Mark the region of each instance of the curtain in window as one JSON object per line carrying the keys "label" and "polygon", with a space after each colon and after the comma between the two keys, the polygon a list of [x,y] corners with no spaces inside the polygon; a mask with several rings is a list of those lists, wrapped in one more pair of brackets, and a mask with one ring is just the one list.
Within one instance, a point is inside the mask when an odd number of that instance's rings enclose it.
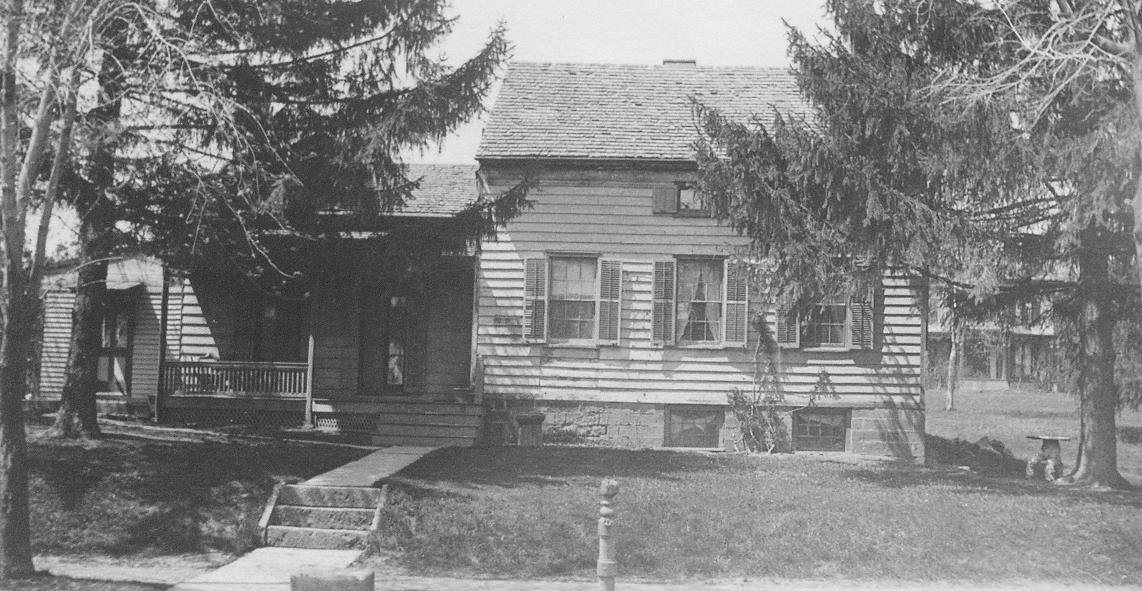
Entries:
{"label": "curtain in window", "polygon": [[678,284],[678,326],[677,340],[681,342],[721,342],[722,290],[722,277],[723,263],[719,260],[696,260],[694,261],[679,261]]}

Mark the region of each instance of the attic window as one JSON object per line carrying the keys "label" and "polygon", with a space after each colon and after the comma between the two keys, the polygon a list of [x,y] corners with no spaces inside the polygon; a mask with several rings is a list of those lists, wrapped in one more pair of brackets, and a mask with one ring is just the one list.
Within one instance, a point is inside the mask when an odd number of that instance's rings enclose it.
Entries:
{"label": "attic window", "polygon": [[692,216],[710,216],[710,209],[706,197],[694,184],[680,182],[670,186],[655,187],[653,194],[653,214],[668,214]]}

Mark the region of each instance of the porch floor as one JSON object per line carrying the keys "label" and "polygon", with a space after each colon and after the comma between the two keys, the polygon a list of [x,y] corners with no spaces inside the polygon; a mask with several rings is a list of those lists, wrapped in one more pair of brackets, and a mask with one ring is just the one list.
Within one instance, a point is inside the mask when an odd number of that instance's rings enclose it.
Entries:
{"label": "porch floor", "polygon": [[434,447],[408,446],[393,446],[376,451],[365,457],[310,479],[301,484],[309,486],[373,487],[383,480],[438,448]]}

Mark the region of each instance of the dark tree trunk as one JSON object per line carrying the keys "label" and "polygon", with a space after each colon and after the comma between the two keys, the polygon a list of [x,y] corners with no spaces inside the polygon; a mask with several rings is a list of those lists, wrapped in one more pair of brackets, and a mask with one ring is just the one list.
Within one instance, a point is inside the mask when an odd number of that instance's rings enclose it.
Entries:
{"label": "dark tree trunk", "polygon": [[8,261],[6,270],[8,283],[7,294],[10,300],[5,312],[7,317],[2,345],[3,367],[0,371],[0,388],[4,389],[0,401],[0,478],[0,579],[28,576],[34,572],[31,550],[27,461],[27,451],[24,428],[23,405],[27,386],[26,379],[33,323],[33,309],[24,294],[23,268],[16,268],[22,260]]}
{"label": "dark tree trunk", "polygon": [[[99,438],[101,434],[97,419],[97,368],[99,352],[102,344],[103,319],[102,308],[105,301],[107,268],[106,258],[91,260],[91,254],[85,252],[81,260],[77,283],[77,293],[72,315],[72,328],[66,374],[59,410],[49,435],[53,437],[70,438]],[[88,244],[88,234],[94,231],[86,219],[81,226],[81,244]]]}
{"label": "dark tree trunk", "polygon": [[1117,464],[1117,436],[1115,420],[1120,396],[1114,378],[1115,359],[1116,355],[1113,340],[1115,321],[1111,307],[1108,256],[1100,247],[1096,231],[1088,230],[1082,234],[1079,256],[1079,294],[1081,306],[1077,320],[1079,331],[1078,388],[1080,393],[1083,417],[1081,428],[1077,466],[1074,472],[1062,480],[1063,483],[1102,488],[1132,488],[1119,472]]}
{"label": "dark tree trunk", "polygon": [[27,456],[23,412],[30,340],[33,332],[34,314],[26,293],[27,281],[23,258],[25,218],[16,194],[16,171],[19,166],[19,95],[16,66],[19,54],[20,26],[25,12],[22,0],[5,2],[3,65],[0,69],[0,221],[2,232],[2,289],[0,293],[0,442],[0,579],[17,578],[34,574],[31,550]]}
{"label": "dark tree trunk", "polygon": [[92,151],[88,185],[81,193],[78,205],[83,215],[79,239],[80,265],[66,377],[61,406],[50,434],[57,437],[74,437],[97,438],[101,435],[97,419],[97,367],[103,336],[103,316],[106,299],[106,283],[108,259],[113,252],[115,221],[111,192],[115,184],[115,154],[118,141],[112,129],[121,117],[125,62],[132,57],[124,51],[127,23],[117,18],[109,24],[103,34],[104,54],[98,77],[99,87],[99,103],[87,119],[103,129]]}

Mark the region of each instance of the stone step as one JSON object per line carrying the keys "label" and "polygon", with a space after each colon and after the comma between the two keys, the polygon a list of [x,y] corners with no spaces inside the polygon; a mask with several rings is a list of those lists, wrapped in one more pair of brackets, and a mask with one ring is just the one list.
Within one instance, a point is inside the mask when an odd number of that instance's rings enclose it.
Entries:
{"label": "stone step", "polygon": [[414,436],[410,435],[389,435],[377,434],[370,437],[370,443],[374,445],[393,446],[399,445],[441,447],[469,447],[475,444],[475,436],[469,437]]}
{"label": "stone step", "polygon": [[319,507],[350,508],[375,509],[383,498],[381,488],[363,487],[288,485],[281,488],[277,501],[278,505],[285,505]]}
{"label": "stone step", "polygon": [[266,532],[266,542],[267,546],[302,548],[329,549],[364,549],[367,545],[370,532],[357,530],[305,528],[280,525],[270,525]]}
{"label": "stone step", "polygon": [[379,424],[373,434],[383,436],[443,437],[448,438],[475,438],[478,432],[479,426],[423,425]]}
{"label": "stone step", "polygon": [[274,508],[271,524],[307,528],[346,530],[368,530],[372,525],[376,510],[367,508],[350,508],[279,505]]}

